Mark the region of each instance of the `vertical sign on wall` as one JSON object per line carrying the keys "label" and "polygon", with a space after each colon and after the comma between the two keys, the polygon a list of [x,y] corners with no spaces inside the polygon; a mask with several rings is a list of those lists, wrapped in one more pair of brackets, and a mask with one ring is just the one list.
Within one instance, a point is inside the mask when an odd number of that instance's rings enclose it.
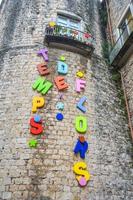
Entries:
{"label": "vertical sign on wall", "polygon": [[[87,97],[84,96],[78,100],[76,107],[82,112],[82,115],[76,116],[75,121],[75,129],[80,135],[75,146],[74,151],[75,155],[79,154],[81,158],[81,159],[85,159],[85,155],[88,149],[88,143],[85,139],[84,134],[86,133],[87,129],[87,119],[84,114],[88,111],[87,110],[85,106],[85,102],[87,101]],[[35,90],[42,95],[46,95],[53,85],[54,84],[43,76],[47,76],[51,71],[47,66],[49,60],[48,55],[48,51],[46,48],[38,51],[38,55],[43,57],[45,63],[41,63],[37,65],[37,69],[39,73],[40,76],[36,79],[32,86],[33,90]],[[30,122],[30,133],[35,136],[38,135],[42,134],[44,130],[43,121],[40,115],[36,114],[41,108],[45,106],[45,101],[44,97],[38,95],[33,97],[32,102],[32,111],[35,115],[31,117]],[[66,60],[64,56],[61,56],[58,62],[57,63],[57,70],[58,74],[59,75],[54,78],[54,82],[58,90],[58,91],[62,91],[67,90],[69,86],[66,81],[63,75],[66,75],[68,72],[68,66],[65,62]],[[90,180],[90,173],[88,172],[86,163],[84,161],[80,162],[74,163],[73,170],[76,175],[76,178],[80,186],[86,186],[88,181]],[[83,78],[84,78],[84,74],[81,70],[76,73],[77,76],[76,81],[76,92],[80,93],[84,91],[85,90],[86,82]],[[61,97],[60,100],[56,105],[56,109],[63,111],[64,109],[64,104],[61,100]],[[29,142],[29,146],[33,148],[37,147],[37,140],[33,139],[32,138]],[[59,111],[56,115],[56,119],[61,122],[64,118],[63,114]]]}
{"label": "vertical sign on wall", "polygon": [[[44,63],[41,63],[37,65],[37,69],[40,75],[36,80],[32,86],[33,89],[36,90],[43,95],[47,94],[48,91],[52,88],[53,84],[49,81],[42,77],[47,75],[51,72],[50,71],[47,67],[47,62],[49,61],[48,56],[48,50],[46,48],[44,49],[39,50],[37,54],[40,56],[42,56],[44,60]],[[33,135],[38,135],[42,134],[44,129],[43,124],[43,122],[40,116],[41,115],[36,115],[32,117],[31,116],[30,123],[30,133]],[[34,96],[32,100],[32,113],[36,113],[40,108],[44,107],[45,103],[45,99],[44,98],[39,96]],[[33,148],[37,147],[37,140],[33,139],[32,139],[29,141],[29,145],[32,149]]]}
{"label": "vertical sign on wall", "polygon": [[[74,164],[73,169],[74,173],[76,174],[76,178],[78,182],[81,187],[86,186],[88,181],[90,180],[90,174],[87,169],[87,166],[85,162],[78,162]],[[84,136],[79,136],[79,138],[75,147],[74,150],[75,155],[79,154],[81,158],[81,159],[85,159],[85,155],[88,149],[88,142],[86,141],[85,140]],[[87,119],[85,116],[81,115],[80,116],[76,116],[75,123],[75,128],[77,132],[83,135],[86,133],[87,129]],[[84,73],[80,71],[79,70],[76,74],[79,78],[76,79],[76,92],[80,93],[81,91],[85,90],[86,82],[86,81],[82,79],[80,79],[84,77]],[[87,110],[84,104],[87,100],[87,97],[83,96],[79,101],[76,106],[82,113],[86,113],[87,111]]]}

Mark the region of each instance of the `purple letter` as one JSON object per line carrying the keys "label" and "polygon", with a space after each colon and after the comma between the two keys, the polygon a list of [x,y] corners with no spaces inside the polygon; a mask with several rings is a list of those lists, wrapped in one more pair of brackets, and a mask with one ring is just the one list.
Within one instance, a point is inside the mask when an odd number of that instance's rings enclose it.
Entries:
{"label": "purple letter", "polygon": [[41,49],[38,51],[38,55],[44,56],[43,57],[46,62],[48,62],[49,58],[48,60],[48,51],[45,47],[45,49]]}

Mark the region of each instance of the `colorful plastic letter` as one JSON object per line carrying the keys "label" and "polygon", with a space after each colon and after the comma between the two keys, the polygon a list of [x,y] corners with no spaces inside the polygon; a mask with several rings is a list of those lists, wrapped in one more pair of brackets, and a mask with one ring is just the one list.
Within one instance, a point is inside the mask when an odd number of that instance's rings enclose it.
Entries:
{"label": "colorful plastic letter", "polygon": [[34,121],[34,118],[31,118],[30,121],[31,128],[30,129],[30,133],[34,135],[38,135],[42,133],[43,132],[42,121],[41,121],[38,123]]}
{"label": "colorful plastic letter", "polygon": [[84,73],[82,71],[78,71],[76,74],[78,77],[83,78],[84,77]]}
{"label": "colorful plastic letter", "polygon": [[61,110],[65,109],[64,108],[64,103],[60,102],[58,102],[56,106],[56,109]]}
{"label": "colorful plastic letter", "polygon": [[40,63],[42,64],[38,64],[37,67],[38,71],[40,75],[48,75],[50,73],[50,69],[47,68],[47,64],[45,63]]}
{"label": "colorful plastic letter", "polygon": [[61,92],[59,95],[59,99],[62,100],[63,100],[63,94]]}
{"label": "colorful plastic letter", "polygon": [[50,27],[53,27],[57,24],[53,21],[50,21],[49,24]]}
{"label": "colorful plastic letter", "polygon": [[60,61],[64,61],[62,62],[66,61],[65,57],[63,56],[62,56],[60,57]]}
{"label": "colorful plastic letter", "polygon": [[83,104],[85,103],[87,99],[88,98],[84,96],[84,98],[83,96],[77,104],[77,108],[80,109],[84,114],[86,111],[85,105],[84,107]]}
{"label": "colorful plastic letter", "polygon": [[58,121],[62,121],[64,117],[62,113],[57,113],[56,118]]}
{"label": "colorful plastic letter", "polygon": [[87,182],[85,178],[83,177],[81,177],[79,181],[79,184],[81,187],[86,186]]}
{"label": "colorful plastic letter", "polygon": [[75,147],[74,152],[76,154],[80,153],[80,157],[83,159],[85,159],[85,153],[87,152],[88,148],[88,143],[86,141],[82,143],[78,140],[78,141]]}
{"label": "colorful plastic letter", "polygon": [[32,104],[32,112],[36,112],[37,110],[37,108],[39,108],[43,107],[45,102],[43,97],[33,97]]}
{"label": "colorful plastic letter", "polygon": [[32,139],[31,141],[30,139],[29,143],[28,141],[29,147],[34,148],[36,148],[38,143],[37,140]]}
{"label": "colorful plastic letter", "polygon": [[58,73],[60,74],[64,74],[64,75],[68,73],[68,65],[65,63],[64,62],[58,61],[57,65]]}
{"label": "colorful plastic letter", "polygon": [[68,88],[68,84],[66,82],[65,84],[64,77],[61,76],[57,76],[54,80],[56,85],[58,89],[59,90],[63,90]]}
{"label": "colorful plastic letter", "polygon": [[79,140],[82,144],[83,142],[84,144],[85,140],[84,136],[79,136]]}
{"label": "colorful plastic letter", "polygon": [[80,89],[84,89],[86,84],[86,81],[81,79],[76,79],[76,91],[79,92],[82,90]]}
{"label": "colorful plastic letter", "polygon": [[38,123],[41,121],[41,117],[39,115],[35,115],[34,117],[34,121]]}
{"label": "colorful plastic letter", "polygon": [[41,55],[47,63],[49,59],[48,58],[48,51],[45,47],[45,49],[41,49],[38,51],[38,55]]}
{"label": "colorful plastic letter", "polygon": [[50,89],[53,85],[51,82],[46,80],[45,78],[39,77],[35,82],[32,87],[35,91],[35,89],[39,92],[41,92],[41,94],[45,95]]}
{"label": "colorful plastic letter", "polygon": [[87,170],[87,166],[86,163],[82,162],[78,162],[74,164],[73,170],[76,175],[76,178],[80,185],[81,186],[85,186],[90,179],[90,174]]}
{"label": "colorful plastic letter", "polygon": [[77,118],[76,116],[76,128],[77,132],[81,133],[85,133],[87,130],[87,121],[86,117],[82,116],[78,116]]}

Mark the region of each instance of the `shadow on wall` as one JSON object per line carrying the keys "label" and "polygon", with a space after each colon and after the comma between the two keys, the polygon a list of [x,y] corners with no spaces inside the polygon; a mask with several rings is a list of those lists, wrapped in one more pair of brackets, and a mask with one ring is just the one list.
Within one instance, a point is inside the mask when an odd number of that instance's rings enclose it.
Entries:
{"label": "shadow on wall", "polygon": [[9,45],[13,39],[14,34],[16,26],[20,13],[22,5],[22,1],[18,0],[14,0],[13,4],[12,1],[9,1],[9,4],[7,9],[8,13],[8,16],[6,12],[6,27],[2,30],[4,30],[3,37],[2,46],[9,46]]}

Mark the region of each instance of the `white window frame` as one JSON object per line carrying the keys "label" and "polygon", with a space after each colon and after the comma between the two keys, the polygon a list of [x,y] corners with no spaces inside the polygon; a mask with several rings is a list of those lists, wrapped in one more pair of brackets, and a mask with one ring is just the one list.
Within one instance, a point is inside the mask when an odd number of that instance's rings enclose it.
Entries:
{"label": "white window frame", "polygon": [[[132,2],[129,4],[128,5],[124,11],[122,15],[117,24],[116,32],[117,34],[117,40],[119,38],[121,34],[119,28],[128,11],[131,11],[132,17],[133,15],[133,3]],[[128,34],[130,34],[130,29],[129,31],[128,22],[126,18],[125,20],[127,27]],[[120,45],[123,45],[123,40],[121,37],[120,41]]]}
{"label": "white window frame", "polygon": [[74,19],[78,21],[80,21],[80,31],[84,32],[85,30],[85,23],[82,18],[78,15],[73,13],[74,12],[66,11],[61,9],[57,9],[56,18],[57,20],[57,16],[60,15],[66,16],[66,17]]}
{"label": "white window frame", "polygon": [[[61,14],[57,14],[57,22],[56,20],[58,26],[59,20],[58,22],[59,18],[60,17],[61,17],[65,19],[66,19],[66,27],[72,29],[78,30],[81,31],[81,21],[69,16],[65,16]],[[77,22],[78,26],[78,28],[71,27],[70,24],[71,20],[75,20]],[[75,24],[76,24],[76,23],[75,22]],[[64,24],[64,26],[65,26],[65,25]]]}

